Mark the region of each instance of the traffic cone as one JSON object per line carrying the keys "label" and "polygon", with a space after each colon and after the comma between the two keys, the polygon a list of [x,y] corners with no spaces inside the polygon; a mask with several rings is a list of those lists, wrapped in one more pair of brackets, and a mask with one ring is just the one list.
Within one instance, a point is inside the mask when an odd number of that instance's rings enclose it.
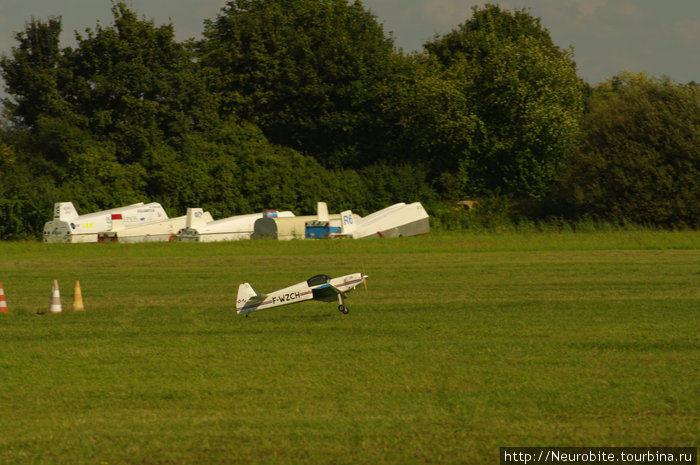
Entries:
{"label": "traffic cone", "polygon": [[60,299],[60,295],[59,286],[57,280],[54,280],[52,290],[49,307],[49,313],[62,313],[62,307]]}
{"label": "traffic cone", "polygon": [[0,282],[0,313],[2,313],[9,314],[3,288],[2,282]]}
{"label": "traffic cone", "polygon": [[79,280],[75,280],[74,291],[72,307],[73,311],[84,311],[84,307],[81,290]]}

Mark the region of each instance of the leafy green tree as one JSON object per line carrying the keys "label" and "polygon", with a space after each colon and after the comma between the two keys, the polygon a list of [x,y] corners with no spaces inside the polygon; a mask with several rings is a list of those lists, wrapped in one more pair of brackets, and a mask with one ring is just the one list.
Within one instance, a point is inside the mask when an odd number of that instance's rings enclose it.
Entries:
{"label": "leafy green tree", "polygon": [[390,165],[380,162],[358,170],[364,185],[364,195],[353,199],[352,210],[361,213],[370,213],[376,211],[399,201],[409,202],[420,201],[425,202],[431,200],[435,197],[430,185],[425,168],[419,164],[412,164]]}
{"label": "leafy green tree", "polygon": [[58,118],[41,117],[37,122],[38,130],[32,140],[33,151],[39,146],[55,158],[51,161],[47,160],[40,171],[51,174],[62,194],[68,194],[81,211],[92,211],[110,208],[114,205],[133,203],[142,200],[146,174],[141,164],[121,164],[117,159],[115,144],[96,138],[89,132]]}
{"label": "leafy green tree", "polygon": [[451,155],[458,157],[457,181],[463,193],[476,195],[487,192],[500,192],[535,199],[542,197],[548,190],[575,139],[583,104],[583,84],[577,76],[571,52],[559,48],[553,44],[547,30],[525,10],[506,11],[495,5],[488,5],[482,9],[474,8],[472,17],[453,31],[426,44],[426,53],[443,67],[441,77],[460,92],[465,104],[471,111],[475,138],[468,147],[468,154],[463,149]]}
{"label": "leafy green tree", "polygon": [[182,210],[187,206],[200,206],[210,211],[216,218],[258,211],[267,208],[290,209],[298,213],[315,213],[317,200],[325,200],[336,208],[349,208],[365,201],[364,184],[358,183],[357,175],[353,172],[328,170],[311,157],[303,155],[292,149],[271,144],[259,128],[250,123],[240,122],[233,118],[226,120],[218,129],[205,132],[193,132],[186,136],[181,148],[176,150],[167,146],[162,146],[148,154],[150,161],[149,192],[168,209],[176,208]]}
{"label": "leafy green tree", "polygon": [[565,212],[577,216],[589,215],[618,221],[627,220],[642,224],[651,224],[672,227],[700,227],[700,87],[694,84],[684,85],[673,84],[669,79],[655,79],[642,74],[622,74],[594,88],[590,111],[583,120],[580,144],[562,177],[557,190]]}
{"label": "leafy green tree", "polygon": [[77,114],[86,119],[86,125],[92,133],[115,143],[119,161],[132,163],[140,160],[146,150],[164,140],[176,139],[184,132],[190,131],[208,117],[199,106],[210,110],[204,85],[197,78],[192,53],[182,44],[176,42],[172,25],[155,26],[153,21],[138,19],[137,15],[122,3],[118,3],[113,7],[114,25],[109,27],[98,26],[94,31],[88,29],[85,36],[78,35],[78,48],[64,52],[73,78],[66,92],[68,100]]}
{"label": "leafy green tree", "polygon": [[12,57],[4,57],[0,63],[9,93],[15,102],[5,102],[12,118],[21,126],[33,128],[41,117],[59,117],[99,138],[114,142],[118,161],[131,163],[139,161],[144,151],[162,141],[177,143],[182,133],[216,125],[218,103],[200,77],[192,49],[188,45],[175,42],[172,24],[155,27],[153,21],[141,19],[121,1],[113,5],[114,24],[106,27],[99,25],[93,30],[87,29],[84,35],[76,34],[78,47],[59,50],[58,44],[61,27],[60,19],[50,19],[48,23],[33,20],[22,33],[16,34],[20,46],[13,48]]}
{"label": "leafy green tree", "polygon": [[9,195],[25,206],[29,200],[21,197],[20,192],[34,190],[32,179],[51,179],[49,194],[38,211],[44,217],[54,201],[72,199],[82,211],[92,211],[151,198],[150,159],[145,156],[158,146],[180,147],[188,132],[202,130],[218,125],[215,100],[198,77],[192,49],[175,41],[172,25],[157,27],[151,21],[141,20],[120,1],[113,6],[114,24],[77,35],[78,47],[59,50],[60,19],[52,19],[47,23],[34,20],[17,37],[19,44],[0,64],[12,100],[4,103],[16,130],[14,135],[27,134],[17,149],[22,156],[17,165],[32,174],[26,179],[27,185]]}
{"label": "leafy green tree", "polygon": [[26,130],[14,128],[0,131],[0,239],[26,239],[39,237],[44,223],[47,221],[47,212],[50,212],[54,202],[53,197],[58,190],[55,180],[45,168],[45,164],[28,149],[33,136]]}
{"label": "leafy green tree", "polygon": [[212,88],[223,95],[222,111],[224,115],[235,114],[261,127],[268,138],[274,143],[291,147],[313,155],[327,166],[359,165],[380,138],[381,120],[378,89],[392,74],[393,41],[384,34],[374,15],[366,11],[360,1],[350,3],[346,0],[233,0],[228,2],[216,20],[207,22],[201,47],[201,63],[215,71]]}
{"label": "leafy green tree", "polygon": [[0,60],[0,73],[4,79],[8,93],[12,98],[3,99],[5,110],[10,120],[16,124],[32,127],[41,114],[59,115],[66,105],[61,99],[60,84],[65,77],[63,72],[62,59],[59,47],[59,37],[62,29],[61,18],[52,17],[46,22],[34,19],[26,23],[25,30],[14,35],[19,45],[12,48],[11,56],[3,56]]}
{"label": "leafy green tree", "polygon": [[406,59],[402,68],[401,78],[393,81],[384,87],[383,110],[385,121],[385,162],[395,166],[412,165],[423,171],[425,176],[445,197],[459,199],[463,194],[464,188],[457,179],[460,164],[478,150],[480,141],[484,139],[484,125],[474,111],[474,107],[465,90],[466,83],[460,78],[455,78],[449,70],[445,70],[430,57],[413,56]]}

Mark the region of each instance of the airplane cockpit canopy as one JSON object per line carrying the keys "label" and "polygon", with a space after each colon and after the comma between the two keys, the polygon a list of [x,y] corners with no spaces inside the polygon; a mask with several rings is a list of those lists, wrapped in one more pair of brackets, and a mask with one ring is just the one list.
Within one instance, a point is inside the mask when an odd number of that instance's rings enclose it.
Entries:
{"label": "airplane cockpit canopy", "polygon": [[319,274],[312,277],[307,280],[307,285],[311,287],[320,285],[328,283],[332,279],[330,276],[323,274]]}

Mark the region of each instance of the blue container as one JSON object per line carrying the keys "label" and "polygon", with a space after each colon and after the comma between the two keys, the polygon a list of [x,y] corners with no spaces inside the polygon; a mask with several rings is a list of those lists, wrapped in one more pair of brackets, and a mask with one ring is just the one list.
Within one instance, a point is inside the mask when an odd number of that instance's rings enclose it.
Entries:
{"label": "blue container", "polygon": [[329,238],[332,233],[340,233],[340,227],[331,227],[329,222],[319,221],[311,221],[306,223],[305,228],[305,237],[308,239],[325,239]]}

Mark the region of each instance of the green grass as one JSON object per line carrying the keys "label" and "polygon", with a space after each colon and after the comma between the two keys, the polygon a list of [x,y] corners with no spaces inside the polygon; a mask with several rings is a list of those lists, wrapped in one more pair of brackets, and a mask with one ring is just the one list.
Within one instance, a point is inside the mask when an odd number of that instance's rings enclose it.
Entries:
{"label": "green grass", "polygon": [[[220,244],[75,244],[0,243],[0,274],[11,315],[0,315],[0,464],[115,464],[276,463],[333,464],[496,463],[501,446],[640,446],[697,446],[700,432],[700,233],[637,232],[510,234],[439,234],[394,240],[273,242],[251,241]],[[237,317],[234,309],[238,283],[248,280],[259,293],[274,290],[322,272],[336,275],[365,270],[370,290],[356,290],[347,301],[351,314],[342,316],[333,304],[311,302],[253,313],[250,318]],[[36,315],[47,310],[53,278],[60,281],[64,314]],[[79,278],[87,312],[70,312],[73,282]]]}

